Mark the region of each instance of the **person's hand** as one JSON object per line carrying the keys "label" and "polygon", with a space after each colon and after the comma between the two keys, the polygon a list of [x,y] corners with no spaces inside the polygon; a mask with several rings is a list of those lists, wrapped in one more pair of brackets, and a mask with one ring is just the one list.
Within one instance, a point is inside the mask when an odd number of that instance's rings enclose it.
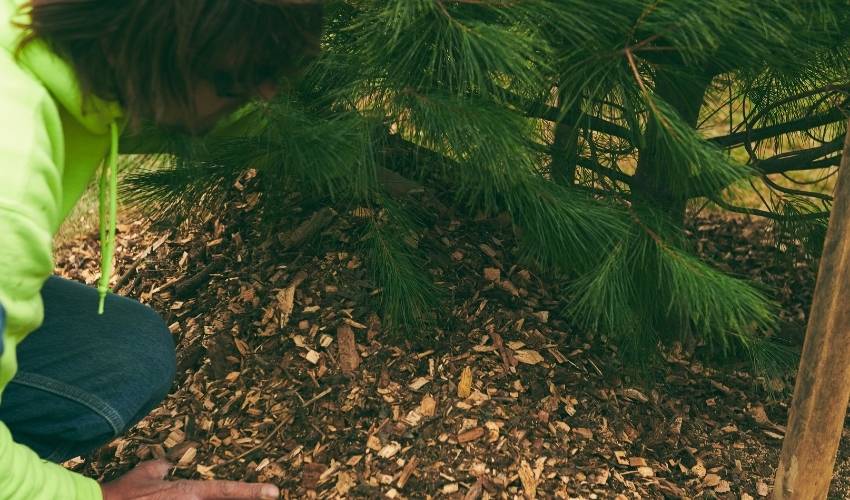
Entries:
{"label": "person's hand", "polygon": [[229,481],[197,481],[187,480],[169,481],[163,480],[171,466],[166,460],[156,460],[142,463],[126,474],[115,481],[101,485],[104,500],[276,500],[280,497],[278,488],[270,484],[257,484]]}

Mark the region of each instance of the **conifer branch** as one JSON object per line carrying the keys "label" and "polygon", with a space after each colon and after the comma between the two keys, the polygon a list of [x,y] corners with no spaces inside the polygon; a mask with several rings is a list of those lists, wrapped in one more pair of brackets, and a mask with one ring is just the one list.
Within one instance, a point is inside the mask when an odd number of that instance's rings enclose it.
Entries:
{"label": "conifer branch", "polygon": [[764,127],[747,131],[738,132],[722,136],[711,137],[707,141],[724,148],[733,148],[741,145],[748,141],[753,142],[776,137],[790,133],[803,131],[839,122],[846,120],[845,111],[841,108],[837,107],[826,113],[810,116],[787,122]]}

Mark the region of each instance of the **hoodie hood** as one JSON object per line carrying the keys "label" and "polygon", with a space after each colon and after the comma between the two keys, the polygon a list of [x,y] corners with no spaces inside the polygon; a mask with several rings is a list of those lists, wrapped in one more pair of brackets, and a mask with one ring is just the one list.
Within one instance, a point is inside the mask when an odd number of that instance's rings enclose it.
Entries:
{"label": "hoodie hood", "polygon": [[[123,110],[117,103],[105,101],[93,96],[83,96],[78,80],[72,68],[63,60],[47,47],[46,43],[40,40],[34,40],[18,53],[18,64],[27,70],[44,85],[60,106],[91,134],[109,136],[111,124],[122,121]],[[0,0],[0,19],[14,18],[16,22],[26,26],[30,17],[21,11],[27,0]],[[14,54],[24,33],[23,29],[13,26],[3,26],[0,30],[0,47]]]}
{"label": "hoodie hood", "polygon": [[[75,202],[90,179],[96,161],[106,159],[100,175],[99,198],[101,261],[101,276],[98,287],[100,299],[98,311],[102,314],[107,294],[114,258],[116,224],[119,123],[123,122],[122,111],[117,103],[105,101],[94,96],[84,96],[77,77],[71,66],[51,50],[44,41],[35,39],[18,52],[18,47],[26,31],[18,25],[26,26],[30,20],[23,7],[27,0],[0,0],[0,20],[14,20],[0,25],[0,50],[5,50],[14,56],[18,66],[27,71],[48,91],[56,103],[73,123],[66,124],[67,128],[79,131],[75,137],[66,137],[65,143],[66,151],[76,151],[79,155],[66,154],[66,165],[62,165],[63,179],[76,186],[70,193],[64,193],[69,199],[62,200],[65,215],[69,211],[70,203]],[[75,165],[76,155],[84,165]]]}

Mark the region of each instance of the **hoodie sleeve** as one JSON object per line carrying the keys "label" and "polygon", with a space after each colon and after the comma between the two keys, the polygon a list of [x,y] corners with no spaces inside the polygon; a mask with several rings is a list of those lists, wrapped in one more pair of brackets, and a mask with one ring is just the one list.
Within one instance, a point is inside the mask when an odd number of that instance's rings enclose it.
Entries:
{"label": "hoodie sleeve", "polygon": [[[25,336],[42,324],[43,312],[40,290],[53,271],[52,238],[60,223],[62,166],[64,162],[64,145],[59,111],[46,91],[15,65],[8,54],[0,50],[0,302],[5,312],[5,325],[2,329],[3,352],[0,358],[0,395],[17,370],[15,349]],[[101,498],[100,486],[94,481],[69,471],[58,465],[43,461],[30,449],[13,441],[8,428],[0,421],[0,500],[96,500]]]}

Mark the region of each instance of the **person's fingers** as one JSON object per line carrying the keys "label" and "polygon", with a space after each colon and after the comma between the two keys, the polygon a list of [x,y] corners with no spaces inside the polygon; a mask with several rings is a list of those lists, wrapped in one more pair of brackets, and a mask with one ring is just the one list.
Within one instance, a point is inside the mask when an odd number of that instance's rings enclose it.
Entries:
{"label": "person's fingers", "polygon": [[167,460],[161,459],[140,463],[129,473],[139,478],[162,480],[168,473],[172,466]]}
{"label": "person's fingers", "polygon": [[193,488],[195,493],[203,500],[278,500],[280,494],[279,490],[276,486],[269,484],[258,484],[230,481],[202,481],[196,483],[197,488]]}

